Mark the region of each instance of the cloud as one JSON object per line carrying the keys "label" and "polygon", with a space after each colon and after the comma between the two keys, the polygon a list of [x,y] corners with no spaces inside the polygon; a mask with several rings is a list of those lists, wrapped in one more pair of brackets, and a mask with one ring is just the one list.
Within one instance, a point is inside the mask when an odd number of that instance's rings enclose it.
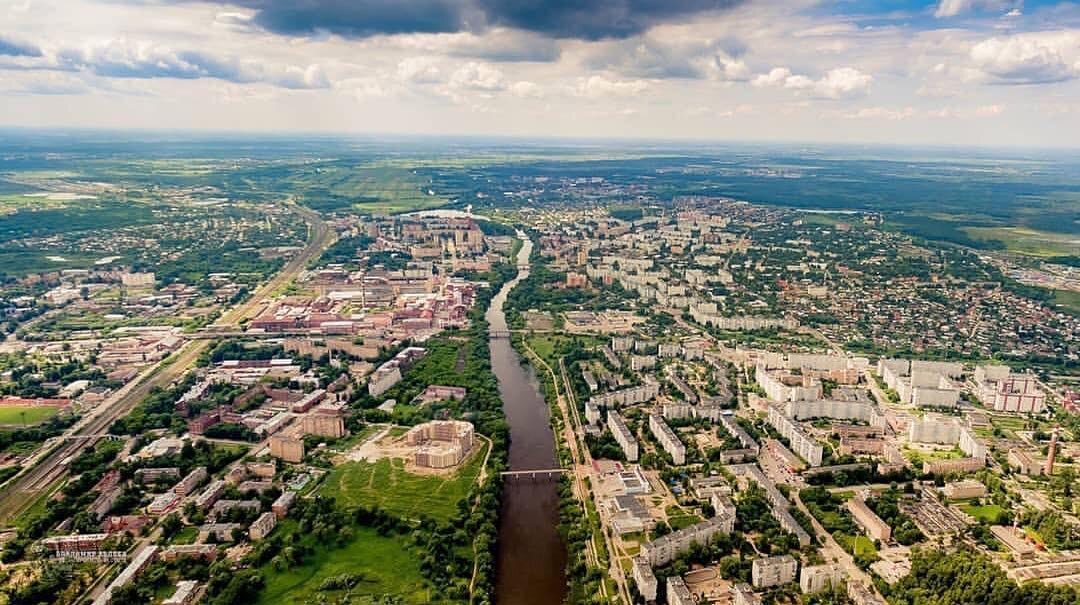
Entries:
{"label": "cloud", "polygon": [[470,62],[456,69],[449,79],[449,85],[455,89],[485,92],[493,92],[505,90],[507,86],[501,71],[488,65],[475,62]]}
{"label": "cloud", "polygon": [[598,75],[585,78],[579,78],[576,85],[571,92],[577,96],[593,98],[612,96],[631,96],[640,94],[648,90],[651,86],[649,82],[642,80],[617,80]]}
{"label": "cloud", "polygon": [[646,36],[605,45],[586,59],[587,67],[597,70],[610,70],[627,77],[657,79],[708,79],[726,81],[746,81],[751,77],[751,71],[739,56],[746,48],[738,41],[733,39],[713,40],[687,40],[664,36]]}
{"label": "cloud", "polygon": [[539,85],[530,81],[517,81],[509,87],[509,92],[517,97],[526,98],[538,98],[543,96],[543,91]]}
{"label": "cloud", "polygon": [[92,88],[83,80],[66,74],[52,72],[41,74],[36,74],[22,81],[15,87],[4,91],[17,94],[40,95],[79,95],[91,92]]}
{"label": "cloud", "polygon": [[1080,77],[1080,31],[1074,30],[1065,31],[1024,33],[1005,37],[995,37],[980,42],[971,48],[970,56],[978,68],[999,84],[1033,84],[1058,82]]}
{"label": "cloud", "polygon": [[898,108],[876,107],[868,107],[844,114],[844,117],[852,119],[871,119],[895,121],[905,120],[916,116],[916,111],[911,107]]}
{"label": "cloud", "polygon": [[559,45],[555,40],[530,32],[525,32],[501,28],[486,31],[482,37],[471,33],[463,33],[439,36],[442,51],[451,56],[475,58],[493,62],[553,62],[559,59],[561,52]]}
{"label": "cloud", "polygon": [[239,4],[255,10],[254,21],[266,30],[285,35],[314,35],[328,33],[350,38],[366,38],[381,35],[428,33],[480,32],[492,27],[508,27],[560,39],[594,40],[629,37],[640,34],[658,24],[686,19],[697,14],[727,9],[742,3],[741,0],[381,0],[237,0]]}
{"label": "cloud", "polygon": [[261,61],[240,59],[233,57],[217,57],[203,51],[183,50],[178,51],[144,42],[132,42],[117,39],[90,45],[83,48],[70,48],[59,51],[55,58],[55,68],[70,71],[85,71],[103,77],[141,79],[167,78],[176,79],[218,79],[240,84],[265,83],[288,89],[319,89],[331,87],[330,81],[319,65],[313,64],[308,66],[274,65]]}
{"label": "cloud", "polygon": [[43,56],[41,49],[34,45],[10,39],[0,35],[0,56],[23,57],[30,57],[34,58]]}
{"label": "cloud", "polygon": [[402,81],[417,84],[428,84],[439,83],[443,80],[441,71],[435,58],[427,56],[407,57],[399,62],[397,68],[397,78]]}
{"label": "cloud", "polygon": [[940,0],[934,13],[936,18],[948,18],[975,11],[1000,11],[1017,12],[1022,8],[1023,0]]}
{"label": "cloud", "polygon": [[484,12],[492,22],[549,35],[553,37],[595,40],[610,38],[624,38],[640,34],[661,23],[681,20],[697,14],[729,8],[742,3],[735,0],[557,0],[546,2],[539,0],[478,0]]}
{"label": "cloud", "polygon": [[752,85],[758,87],[780,87],[791,90],[807,92],[818,98],[837,99],[854,97],[866,94],[873,80],[872,76],[851,67],[842,67],[828,70],[822,78],[815,80],[807,76],[794,74],[788,68],[777,67],[764,74],[760,74],[751,80]]}

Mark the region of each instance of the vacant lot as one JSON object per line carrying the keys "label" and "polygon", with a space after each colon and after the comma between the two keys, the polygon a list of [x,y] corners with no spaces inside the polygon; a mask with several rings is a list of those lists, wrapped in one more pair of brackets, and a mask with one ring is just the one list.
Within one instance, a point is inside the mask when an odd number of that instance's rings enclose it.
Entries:
{"label": "vacant lot", "polygon": [[377,506],[392,514],[408,518],[417,518],[423,514],[442,521],[448,520],[457,510],[457,503],[466,496],[479,475],[487,447],[483,442],[458,470],[451,475],[418,475],[406,471],[404,461],[400,459],[384,458],[374,463],[364,462],[348,462],[337,466],[328,474],[321,490],[322,495],[333,497],[344,507]]}
{"label": "vacant lot", "polygon": [[[262,571],[267,584],[260,595],[259,604],[300,603],[316,603],[326,599],[330,602],[338,602],[348,594],[350,601],[340,601],[359,603],[378,602],[383,595],[394,595],[402,599],[401,603],[428,603],[434,598],[424,587],[417,557],[406,549],[404,537],[381,537],[373,529],[356,527],[354,539],[341,548],[325,548],[314,544],[312,536],[305,536],[303,541],[311,540],[314,552],[306,557],[303,565],[278,572],[269,563]],[[362,577],[361,581],[350,590],[321,590],[326,579],[345,574]]]}

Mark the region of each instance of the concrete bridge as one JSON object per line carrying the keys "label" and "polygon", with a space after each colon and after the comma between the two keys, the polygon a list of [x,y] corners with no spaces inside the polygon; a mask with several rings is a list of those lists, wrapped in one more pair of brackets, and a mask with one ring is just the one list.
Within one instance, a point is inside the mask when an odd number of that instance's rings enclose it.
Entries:
{"label": "concrete bridge", "polygon": [[516,471],[505,471],[499,474],[506,479],[522,479],[539,480],[556,478],[571,471],[569,469],[559,468],[550,468],[548,469],[518,470]]}

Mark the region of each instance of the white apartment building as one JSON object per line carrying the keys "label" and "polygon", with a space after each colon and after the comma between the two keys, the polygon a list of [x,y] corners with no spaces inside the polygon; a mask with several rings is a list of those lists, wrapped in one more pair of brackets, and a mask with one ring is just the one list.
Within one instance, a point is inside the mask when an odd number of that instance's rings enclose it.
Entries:
{"label": "white apartment building", "polygon": [[641,557],[653,567],[658,567],[666,564],[688,550],[695,544],[708,545],[716,535],[730,533],[734,520],[734,516],[718,516],[671,533],[644,544],[641,548]]}
{"label": "white apartment building", "polygon": [[679,437],[666,423],[660,415],[656,414],[651,414],[649,420],[650,431],[668,454],[671,455],[675,465],[681,465],[685,464],[686,454],[686,449]]}
{"label": "white apartment building", "polygon": [[794,420],[786,416],[780,408],[773,405],[769,406],[768,421],[790,444],[790,449],[804,459],[812,466],[821,466],[823,457],[823,447]]}
{"label": "white apartment building", "polygon": [[666,591],[668,605],[694,605],[694,600],[685,582],[682,577],[677,575],[667,578]]}
{"label": "white apartment building", "polygon": [[637,461],[639,455],[638,442],[619,413],[611,410],[608,414],[608,427],[615,439],[623,450],[626,456],[627,460],[632,462]]}
{"label": "white apartment building", "polygon": [[786,584],[795,580],[798,564],[797,560],[788,554],[784,556],[757,558],[752,562],[752,583],[755,588],[767,588]]}
{"label": "white apartment building", "polygon": [[647,402],[658,396],[660,391],[660,384],[648,379],[644,384],[637,386],[592,396],[588,401],[598,406],[606,408],[615,408]]}
{"label": "white apartment building", "polygon": [[631,574],[637,587],[638,591],[647,602],[656,600],[657,596],[658,582],[647,560],[641,557],[635,557],[633,561],[632,570]]}
{"label": "white apartment building", "polygon": [[803,594],[812,594],[820,592],[828,588],[838,586],[844,576],[842,568],[838,565],[825,565],[807,566],[803,567],[800,572],[800,589]]}

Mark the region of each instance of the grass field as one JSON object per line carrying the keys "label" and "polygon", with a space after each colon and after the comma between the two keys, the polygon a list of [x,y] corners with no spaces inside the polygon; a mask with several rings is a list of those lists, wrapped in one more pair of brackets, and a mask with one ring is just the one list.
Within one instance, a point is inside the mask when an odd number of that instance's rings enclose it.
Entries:
{"label": "grass field", "polygon": [[28,425],[34,425],[42,422],[54,416],[59,413],[60,408],[52,406],[0,406],[0,425],[11,425],[15,426]]}
{"label": "grass field", "polygon": [[833,536],[838,542],[851,550],[855,556],[860,556],[870,558],[876,557],[878,552],[873,541],[863,535],[853,536],[842,533],[838,533]]}
{"label": "grass field", "polygon": [[1035,257],[1043,257],[1080,254],[1080,244],[1075,236],[1071,236],[1067,234],[1053,233],[1020,227],[967,227],[963,229],[973,238],[982,241],[996,240],[1002,242],[1008,251]]}
{"label": "grass field", "polygon": [[392,514],[409,518],[416,518],[423,514],[442,521],[448,520],[457,511],[457,503],[466,496],[479,475],[487,447],[486,442],[451,476],[423,476],[406,472],[404,460],[398,459],[382,459],[375,463],[361,462],[348,462],[337,466],[326,476],[320,494],[332,497],[346,507],[377,506]]}
{"label": "grass field", "polygon": [[999,515],[1005,510],[1001,506],[994,504],[989,504],[978,506],[970,504],[965,504],[958,507],[963,511],[983,523],[996,523]]}
{"label": "grass field", "polygon": [[381,537],[371,528],[354,528],[355,538],[342,548],[330,549],[314,544],[312,536],[305,536],[302,541],[310,541],[315,551],[306,558],[303,565],[289,570],[278,571],[268,564],[262,571],[267,583],[257,603],[266,605],[285,603],[301,604],[325,602],[344,602],[345,591],[324,591],[319,588],[327,578],[344,574],[360,574],[364,580],[349,592],[349,602],[358,603],[376,602],[384,595],[395,595],[401,598],[403,603],[426,603],[433,600],[424,587],[417,557],[407,550],[402,537]]}
{"label": "grass field", "polygon": [[1061,290],[1054,290],[1053,303],[1061,306],[1075,313],[1080,313],[1080,292]]}

